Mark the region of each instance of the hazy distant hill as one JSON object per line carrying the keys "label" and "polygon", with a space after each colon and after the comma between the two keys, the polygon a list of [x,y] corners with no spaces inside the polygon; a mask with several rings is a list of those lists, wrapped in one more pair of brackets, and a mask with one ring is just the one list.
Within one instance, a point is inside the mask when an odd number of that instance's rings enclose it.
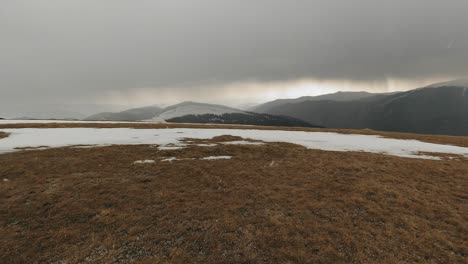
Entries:
{"label": "hazy distant hill", "polygon": [[4,111],[0,111],[1,116],[5,118],[14,119],[80,119],[86,116],[78,112],[57,108],[48,108],[39,106],[36,110],[31,110],[25,111],[24,109],[18,108],[9,109],[9,112]]}
{"label": "hazy distant hill", "polygon": [[268,113],[272,109],[280,105],[298,103],[306,101],[320,101],[324,100],[339,101],[351,101],[374,96],[376,94],[365,92],[335,92],[337,93],[328,94],[317,96],[305,96],[293,99],[279,99],[269,102],[250,108],[249,111],[260,113]]}
{"label": "hazy distant hill", "polygon": [[287,126],[315,127],[307,122],[290,117],[278,116],[267,114],[261,114],[249,112],[221,105],[190,102],[184,102],[179,104],[173,105],[162,109],[155,107],[148,107],[138,108],[116,113],[102,113],[88,117],[86,120],[102,120],[125,121],[143,121],[168,122],[199,123],[233,124],[254,125]]}
{"label": "hazy distant hill", "polygon": [[314,124],[335,128],[367,128],[380,130],[437,134],[468,135],[468,87],[462,79],[458,81],[438,84],[410,91],[384,95],[380,95],[348,101],[334,101],[330,100],[312,101],[305,101],[294,103],[288,103],[276,106],[267,112],[273,114],[286,115],[307,121]]}
{"label": "hazy distant hill", "polygon": [[84,103],[69,103],[69,104],[61,102],[53,103],[43,103],[39,102],[27,104],[12,101],[12,102],[0,104],[0,116],[9,119],[17,119],[21,118],[26,119],[82,119],[92,114],[100,112],[114,112],[126,109],[127,107],[121,105]]}
{"label": "hazy distant hill", "polygon": [[141,120],[150,119],[159,114],[162,110],[161,108],[154,106],[147,106],[149,107],[136,108],[114,113],[112,112],[105,112],[93,115],[84,119],[87,120],[96,120],[101,121],[105,120],[114,121],[137,121]]}

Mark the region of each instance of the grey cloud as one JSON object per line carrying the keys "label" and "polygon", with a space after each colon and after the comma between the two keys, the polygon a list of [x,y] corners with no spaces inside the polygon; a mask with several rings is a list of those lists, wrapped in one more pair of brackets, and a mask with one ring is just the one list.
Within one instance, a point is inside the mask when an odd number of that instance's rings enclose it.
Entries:
{"label": "grey cloud", "polygon": [[0,104],[13,100],[26,102],[36,100],[50,103],[59,100],[77,100],[88,101],[112,91],[128,92],[135,88],[179,87],[178,92],[199,93],[203,83],[217,83],[222,84],[254,80],[268,82],[301,79],[345,80],[350,81],[381,81],[387,78],[415,80],[440,76],[460,77],[468,74],[468,20],[466,16],[468,1],[409,0],[356,0],[350,1],[326,0],[255,0],[251,1],[225,0],[169,0],[165,1],[83,0],[47,0],[39,1],[5,0],[0,5]]}

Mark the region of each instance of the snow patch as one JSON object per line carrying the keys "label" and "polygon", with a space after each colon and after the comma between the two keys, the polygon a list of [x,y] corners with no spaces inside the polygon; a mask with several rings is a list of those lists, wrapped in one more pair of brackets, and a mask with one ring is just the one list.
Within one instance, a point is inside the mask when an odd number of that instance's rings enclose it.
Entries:
{"label": "snow patch", "polygon": [[[374,135],[341,134],[329,132],[286,131],[276,130],[232,129],[143,129],[119,128],[25,128],[23,129],[1,129],[2,132],[10,133],[10,136],[0,141],[0,153],[20,151],[16,148],[48,146],[52,148],[59,147],[82,145],[106,146],[113,145],[137,145],[141,144],[158,145],[163,149],[179,149],[185,146],[182,135],[190,135],[190,138],[207,140],[217,136],[229,135],[267,142],[281,142],[297,144],[310,149],[316,149],[328,151],[360,151],[372,153],[383,153],[396,156],[410,158],[440,159],[435,155],[431,156],[426,153],[442,153],[460,155],[468,157],[468,148],[448,145],[429,143],[413,140],[408,140],[385,138]],[[418,155],[425,152],[425,156]]]}
{"label": "snow patch", "polygon": [[222,144],[231,145],[262,145],[265,143],[261,142],[256,142],[241,140],[237,141],[232,141],[226,142],[222,142]]}
{"label": "snow patch", "polygon": [[170,145],[170,146],[163,145],[158,147],[159,150],[176,150],[185,148],[185,144],[183,145],[181,144],[177,146]]}
{"label": "snow patch", "polygon": [[213,143],[201,143],[197,144],[192,144],[196,146],[206,147],[210,147],[217,146],[217,144]]}
{"label": "snow patch", "polygon": [[195,158],[179,158],[181,159],[174,157],[170,157],[168,158],[163,159],[160,161],[165,162],[179,161],[184,160],[195,160]]}
{"label": "snow patch", "polygon": [[138,160],[133,163],[135,164],[142,164],[155,163],[155,161],[153,160]]}
{"label": "snow patch", "polygon": [[204,157],[200,159],[202,160],[217,160],[230,159],[233,157],[231,156],[207,156],[209,157]]}
{"label": "snow patch", "polygon": [[278,166],[276,162],[275,161],[271,161],[271,164],[270,162],[269,167],[274,167]]}
{"label": "snow patch", "polygon": [[160,161],[165,162],[171,162],[177,160],[177,158],[175,157],[171,157],[163,159]]}

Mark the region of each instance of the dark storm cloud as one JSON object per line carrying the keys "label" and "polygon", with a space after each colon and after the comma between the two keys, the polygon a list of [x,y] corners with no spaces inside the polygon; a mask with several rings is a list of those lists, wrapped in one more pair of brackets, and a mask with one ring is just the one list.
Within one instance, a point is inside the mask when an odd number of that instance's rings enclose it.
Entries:
{"label": "dark storm cloud", "polygon": [[[46,101],[77,100],[88,101],[112,92],[131,93],[132,89],[144,88],[161,89],[174,89],[175,93],[205,93],[208,99],[214,86],[254,80],[269,82],[303,79],[373,82],[391,79],[414,81],[439,77],[460,77],[468,74],[468,1],[410,0],[325,0],[255,0],[251,1],[195,0],[140,1],[106,0],[45,0],[39,1],[3,0],[0,4],[0,103],[15,101]],[[212,87],[204,91],[204,84]]]}

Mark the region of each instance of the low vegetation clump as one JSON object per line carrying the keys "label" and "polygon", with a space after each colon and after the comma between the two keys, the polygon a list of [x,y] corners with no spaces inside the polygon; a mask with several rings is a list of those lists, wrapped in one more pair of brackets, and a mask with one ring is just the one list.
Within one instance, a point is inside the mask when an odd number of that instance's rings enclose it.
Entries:
{"label": "low vegetation clump", "polygon": [[[27,263],[33,261],[49,263],[129,263],[435,263],[465,263],[468,252],[467,200],[468,164],[467,159],[445,160],[408,159],[378,154],[309,150],[293,144],[277,143],[258,145],[234,145],[218,144],[208,147],[191,145],[184,149],[158,151],[157,147],[145,145],[90,148],[64,148],[22,151],[0,155],[0,263]],[[228,136],[216,138],[213,143],[238,140]],[[210,156],[231,156],[231,159],[202,160]],[[151,160],[155,162],[134,164],[140,160]],[[172,162],[161,160],[176,157]]]}
{"label": "low vegetation clump", "polygon": [[4,138],[8,137],[8,133],[0,132],[0,139],[3,138]]}

